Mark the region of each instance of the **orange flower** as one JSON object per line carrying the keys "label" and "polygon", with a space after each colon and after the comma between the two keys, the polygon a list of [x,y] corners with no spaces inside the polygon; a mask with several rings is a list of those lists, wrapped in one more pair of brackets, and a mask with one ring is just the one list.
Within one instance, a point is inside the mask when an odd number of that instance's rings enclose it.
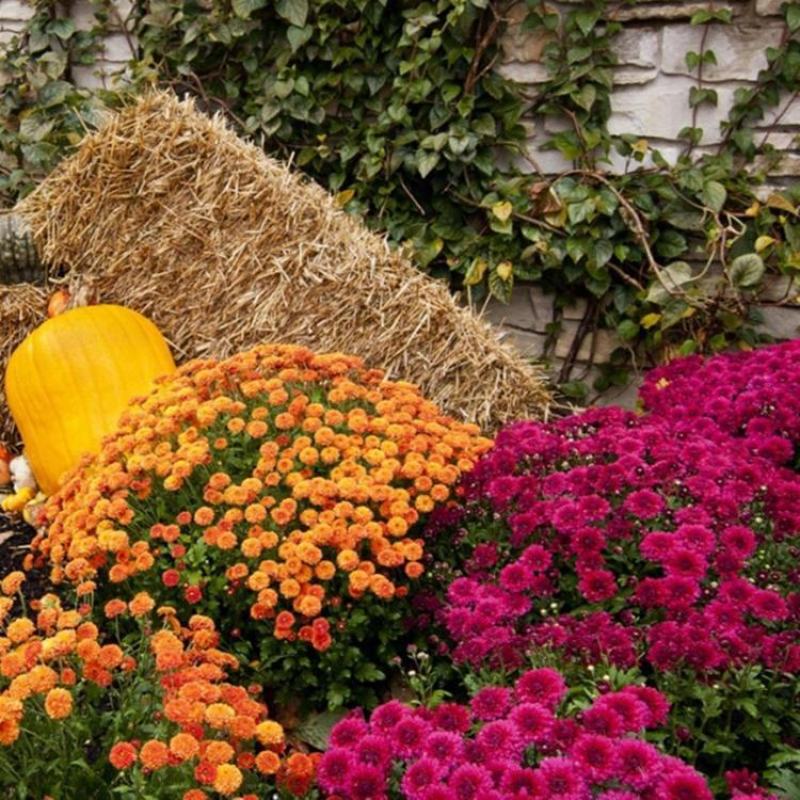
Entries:
{"label": "orange flower", "polygon": [[3,593],[8,596],[16,594],[20,589],[26,578],[24,573],[20,571],[11,571],[2,581],[0,587]]}
{"label": "orange flower", "polygon": [[255,734],[259,742],[266,747],[273,747],[282,744],[284,740],[284,732],[282,726],[273,720],[266,720],[256,725]]}
{"label": "orange flower", "polygon": [[69,716],[72,710],[73,702],[72,694],[68,690],[61,688],[53,688],[47,694],[45,701],[45,710],[49,717],[53,719],[63,719]]}
{"label": "orange flower", "polygon": [[407,576],[413,580],[415,580],[420,577],[425,570],[425,567],[417,561],[409,561],[404,570]]}
{"label": "orange flower", "polygon": [[112,599],[105,604],[104,609],[104,614],[108,619],[112,619],[126,612],[128,607],[124,600],[118,599]]}
{"label": "orange flower", "polygon": [[239,768],[231,764],[223,764],[218,767],[213,785],[214,789],[222,795],[231,795],[238,790],[241,785],[243,780],[243,776]]}
{"label": "orange flower", "polygon": [[187,761],[197,756],[200,750],[200,744],[196,738],[188,733],[180,732],[171,738],[169,744],[169,752],[182,761]]}
{"label": "orange flower", "polygon": [[150,771],[154,771],[166,766],[169,760],[169,749],[163,742],[156,740],[148,740],[142,747],[139,753],[139,758],[144,768]]}
{"label": "orange flower", "polygon": [[146,592],[138,592],[129,603],[128,606],[133,616],[140,617],[149,613],[154,609],[156,604],[153,598]]}
{"label": "orange flower", "polygon": [[215,765],[221,765],[232,760],[235,754],[233,747],[225,741],[218,740],[214,740],[207,743],[204,749],[203,758]]}
{"label": "orange flower", "polygon": [[35,625],[29,618],[19,618],[12,621],[8,626],[6,630],[6,635],[11,642],[18,644],[28,640],[32,636],[35,631]]}
{"label": "orange flower", "polygon": [[113,745],[109,753],[109,761],[117,770],[123,770],[131,767],[137,761],[137,752],[135,747],[129,742],[119,742]]}
{"label": "orange flower", "polygon": [[261,773],[265,775],[273,775],[277,773],[280,768],[281,762],[277,754],[269,750],[263,750],[257,754],[255,762],[256,769]]}
{"label": "orange flower", "polygon": [[212,703],[206,709],[205,714],[205,718],[211,727],[218,729],[225,728],[236,715],[235,711],[231,706],[221,703]]}

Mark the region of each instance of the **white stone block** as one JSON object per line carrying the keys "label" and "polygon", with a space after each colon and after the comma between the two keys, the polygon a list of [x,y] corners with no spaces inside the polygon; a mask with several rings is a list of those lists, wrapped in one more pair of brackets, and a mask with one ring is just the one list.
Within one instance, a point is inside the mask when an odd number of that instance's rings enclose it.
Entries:
{"label": "white stone block", "polygon": [[521,158],[517,164],[519,169],[528,173],[537,171],[547,175],[557,174],[573,168],[573,163],[567,159],[557,149],[543,149],[543,139],[536,137],[526,143],[525,150],[530,162]]}
{"label": "white stone block", "polygon": [[24,0],[0,0],[0,19],[7,20],[26,20],[33,16],[34,12],[33,6]]}
{"label": "white stone block", "polygon": [[756,0],[756,4],[755,7],[756,13],[762,16],[774,16],[781,15],[781,8],[788,0]]}
{"label": "white stone block", "polygon": [[796,126],[800,126],[800,99],[794,95],[784,94],[781,98],[777,106],[767,111],[763,120],[758,124],[765,127],[773,125],[780,116],[779,124],[785,127]]}
{"label": "white stone block", "polygon": [[639,85],[648,83],[656,78],[658,74],[658,68],[641,68],[629,66],[624,66],[614,69],[613,78],[615,86],[634,85]]}
{"label": "white stone block", "polygon": [[[710,25],[704,48],[715,53],[717,64],[706,64],[703,68],[703,79],[707,81],[755,80],[761,70],[767,67],[766,48],[779,45],[785,27],[782,22],[765,20],[756,25],[737,24],[733,25]],[[688,51],[700,52],[705,27],[680,24],[665,26],[663,30],[663,52],[661,70],[668,74],[696,76],[698,70],[689,70],[685,58]]]}
{"label": "white stone block", "polygon": [[102,71],[97,65],[88,66],[84,65],[77,65],[72,67],[71,71],[75,84],[80,87],[93,90],[107,88],[107,83]]}
{"label": "white stone block", "polygon": [[501,329],[499,340],[510,345],[520,353],[525,358],[534,360],[538,360],[542,358],[544,351],[547,337],[541,334],[513,329]]}
{"label": "white stone block", "polygon": [[[692,124],[692,112],[688,105],[689,91],[696,84],[690,77],[659,75],[657,79],[641,87],[621,87],[614,92],[611,99],[613,113],[609,122],[610,133],[618,135],[630,133],[649,139],[653,138],[669,140],[676,140],[680,130]],[[715,87],[718,93],[718,106],[705,105],[698,110],[697,125],[704,129],[704,144],[719,142],[721,138],[719,126],[727,117],[736,87],[735,82]]]}
{"label": "white stone block", "polygon": [[[633,5],[622,5],[613,12],[613,19],[620,21],[649,20],[670,20],[686,18],[691,18],[697,11],[708,10],[708,2],[684,2],[646,2]],[[716,10],[729,9],[735,15],[744,12],[744,2],[720,2],[715,4]]]}
{"label": "white stone block", "polygon": [[[621,340],[612,332],[607,330],[598,330],[593,333],[589,332],[580,345],[577,355],[577,360],[587,362],[593,357],[594,362],[601,363],[608,361],[612,352],[622,344]],[[555,345],[554,355],[558,359],[566,359],[569,354],[580,323],[574,320],[563,320],[561,324],[561,331]]]}
{"label": "white stone block", "polygon": [[661,38],[659,29],[655,27],[631,26],[625,26],[613,41],[613,48],[621,65],[641,67],[656,67],[660,63],[661,55]]}
{"label": "white stone block", "polygon": [[542,64],[534,62],[518,62],[516,61],[502,64],[498,67],[498,71],[503,77],[521,84],[528,85],[534,85],[546,82],[550,77],[548,71]]}
{"label": "white stone block", "polygon": [[769,166],[769,173],[771,177],[790,177],[795,178],[800,177],[800,156],[796,153],[784,153],[781,157],[777,164],[773,166],[768,158],[764,157],[757,157],[753,165],[754,170],[762,170]]}
{"label": "white stone block", "polygon": [[555,37],[552,33],[543,30],[523,31],[520,27],[528,12],[525,3],[519,3],[511,8],[506,16],[508,22],[505,32],[500,41],[500,47],[505,61],[537,62],[541,60],[542,52],[547,43]]}
{"label": "white stone block", "polygon": [[766,129],[760,129],[755,132],[755,140],[759,145],[763,142],[774,147],[778,150],[788,150],[797,149],[800,144],[800,131],[777,131]]}
{"label": "white stone block", "polygon": [[764,318],[764,322],[758,327],[761,331],[778,339],[788,339],[797,338],[800,333],[800,308],[794,307],[778,307],[768,306],[766,307],[758,307]]}
{"label": "white stone block", "polygon": [[105,61],[121,63],[129,61],[135,54],[126,35],[122,33],[116,33],[106,37],[103,41],[103,57]]}

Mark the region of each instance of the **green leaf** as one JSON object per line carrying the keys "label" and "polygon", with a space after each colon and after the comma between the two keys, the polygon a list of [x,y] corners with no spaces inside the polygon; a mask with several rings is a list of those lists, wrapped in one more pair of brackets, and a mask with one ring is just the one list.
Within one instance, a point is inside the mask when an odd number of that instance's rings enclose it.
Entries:
{"label": "green leaf", "polygon": [[584,35],[584,36],[588,36],[599,20],[601,15],[599,11],[584,8],[579,10],[575,14],[575,20],[578,26]]}
{"label": "green leaf", "polygon": [[310,40],[313,34],[313,26],[307,25],[303,27],[290,26],[287,30],[286,35],[293,53],[294,53]]}
{"label": "green leaf", "polygon": [[42,140],[52,131],[56,124],[56,120],[52,117],[44,119],[32,114],[25,117],[22,121],[19,129],[20,139],[24,142],[37,142]]}
{"label": "green leaf", "polygon": [[481,258],[475,258],[471,263],[466,273],[464,280],[464,284],[468,286],[478,284],[481,282],[488,267],[488,261]]}
{"label": "green leaf", "polygon": [[628,341],[635,339],[640,330],[639,325],[632,320],[626,319],[621,322],[617,327],[617,332],[621,339]]}
{"label": "green leaf", "polygon": [[727,192],[724,186],[717,181],[712,180],[706,182],[703,187],[702,196],[703,202],[716,213],[719,213],[724,207],[727,197]]}
{"label": "green leaf", "polygon": [[345,709],[334,711],[328,711],[309,715],[296,727],[296,735],[300,740],[309,744],[319,751],[324,751],[328,746],[331,729],[349,712]]}
{"label": "green leaf", "polygon": [[800,29],[800,4],[796,2],[791,2],[786,9],[786,19],[788,27],[792,33]]}
{"label": "green leaf", "polygon": [[75,33],[76,29],[74,22],[70,19],[62,18],[51,21],[47,26],[47,32],[57,36],[63,40],[67,40]]}
{"label": "green leaf", "polygon": [[765,266],[762,258],[754,252],[737,257],[730,265],[729,274],[732,284],[738,288],[751,288],[757,285],[761,280],[765,272]]}
{"label": "green leaf", "polygon": [[692,270],[689,264],[679,260],[661,270],[661,280],[657,277],[652,283],[645,298],[648,302],[660,305],[664,305],[673,299],[673,293],[680,290],[683,285],[692,279]]}
{"label": "green leaf", "polygon": [[425,178],[436,166],[440,159],[440,153],[433,151],[418,151],[417,162],[417,169],[421,177]]}
{"label": "green leaf", "polygon": [[597,88],[592,84],[585,84],[578,94],[573,96],[575,103],[588,112],[590,111],[596,100],[597,96]]}
{"label": "green leaf", "polygon": [[567,398],[581,402],[585,400],[588,395],[588,387],[585,382],[576,380],[559,384],[558,388],[563,395]]}
{"label": "green leaf", "polygon": [[489,274],[488,283],[490,293],[499,300],[504,303],[510,302],[513,285],[513,280],[505,280],[494,271]]}
{"label": "green leaf", "polygon": [[[308,0],[278,0],[276,7],[277,14],[293,25],[301,28],[305,26],[309,9],[308,4]],[[253,2],[260,2],[263,0],[250,0]]]}
{"label": "green leaf", "polygon": [[232,8],[236,16],[245,19],[249,18],[253,13],[266,5],[266,0],[232,0]]}

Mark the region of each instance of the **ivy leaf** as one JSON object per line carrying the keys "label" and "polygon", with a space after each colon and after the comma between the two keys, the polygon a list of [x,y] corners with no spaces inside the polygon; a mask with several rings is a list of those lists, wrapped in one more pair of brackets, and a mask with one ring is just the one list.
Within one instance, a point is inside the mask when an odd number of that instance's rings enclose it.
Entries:
{"label": "ivy leaf", "polygon": [[679,260],[661,270],[661,281],[657,278],[651,285],[645,298],[648,302],[663,306],[673,298],[672,292],[679,290],[681,286],[692,279],[692,270],[689,264]]}
{"label": "ivy leaf", "polygon": [[789,28],[792,33],[800,29],[800,4],[793,2],[788,5],[786,12],[786,21]]}
{"label": "ivy leaf", "polygon": [[723,208],[727,199],[727,192],[724,186],[717,181],[710,180],[706,182],[703,187],[702,196],[703,202],[716,213],[719,213]]}
{"label": "ivy leaf", "polygon": [[481,282],[488,267],[488,263],[485,259],[479,258],[474,258],[468,269],[463,282],[466,286],[476,285]]}
{"label": "ivy leaf", "polygon": [[755,251],[759,254],[776,242],[776,240],[773,236],[763,235],[757,238],[755,242]]}
{"label": "ivy leaf", "polygon": [[510,302],[513,285],[513,280],[504,280],[495,270],[489,274],[488,283],[491,295],[495,297],[502,302],[506,304]]}
{"label": "ivy leaf", "polygon": [[600,12],[588,9],[581,9],[575,13],[575,20],[578,26],[584,35],[587,37],[600,19]]}
{"label": "ivy leaf", "polygon": [[613,248],[611,242],[606,239],[600,239],[593,243],[592,254],[595,266],[597,268],[603,267],[611,258],[613,254]]}
{"label": "ivy leaf", "polygon": [[53,118],[43,119],[34,115],[28,115],[22,121],[19,129],[20,139],[24,142],[37,142],[42,140],[52,131],[57,121]]}
{"label": "ivy leaf", "polygon": [[[293,25],[300,28],[305,26],[308,14],[308,0],[278,0],[276,7],[277,14]],[[247,0],[250,2],[261,2],[261,0]]]}
{"label": "ivy leaf", "polygon": [[64,18],[54,20],[47,25],[47,32],[57,36],[63,40],[69,39],[75,32],[76,28],[73,20]]}
{"label": "ivy leaf", "polygon": [[632,320],[626,319],[621,322],[617,327],[617,332],[621,339],[625,341],[633,340],[639,334],[639,325]]}
{"label": "ivy leaf", "polygon": [[512,279],[513,275],[513,264],[509,261],[503,261],[497,265],[496,270],[498,276],[504,281],[508,281]]}
{"label": "ivy leaf", "polygon": [[440,153],[433,151],[419,151],[417,158],[417,169],[421,177],[425,177],[433,170],[440,160]]}
{"label": "ivy leaf", "polygon": [[513,205],[508,201],[502,201],[493,204],[491,208],[492,214],[501,222],[505,222],[510,218],[513,211]]}
{"label": "ivy leaf", "polygon": [[266,0],[232,0],[232,8],[236,16],[245,19],[249,18],[253,13],[266,5]]}
{"label": "ivy leaf", "polygon": [[662,314],[653,312],[645,315],[641,318],[640,323],[643,328],[649,329],[655,326],[661,319]]}
{"label": "ivy leaf", "polygon": [[732,284],[739,288],[750,288],[758,284],[764,275],[765,270],[765,266],[761,257],[754,253],[741,255],[732,261],[730,268],[729,273]]}
{"label": "ivy leaf", "polygon": [[766,205],[771,208],[776,208],[796,215],[797,213],[796,209],[793,203],[783,195],[778,193],[771,193],[766,201]]}
{"label": "ivy leaf", "polygon": [[585,84],[582,88],[580,92],[573,96],[575,103],[588,112],[590,111],[596,100],[597,96],[597,90],[593,84]]}
{"label": "ivy leaf", "polygon": [[292,52],[296,52],[302,46],[309,41],[313,34],[313,27],[308,25],[302,28],[294,26],[291,26],[287,29],[286,36],[292,50]]}

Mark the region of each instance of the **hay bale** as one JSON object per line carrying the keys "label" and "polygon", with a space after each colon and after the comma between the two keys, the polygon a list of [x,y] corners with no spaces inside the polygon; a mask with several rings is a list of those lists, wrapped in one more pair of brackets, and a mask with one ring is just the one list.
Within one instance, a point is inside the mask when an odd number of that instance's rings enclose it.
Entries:
{"label": "hay bale", "polygon": [[48,290],[42,286],[24,284],[0,285],[0,441],[10,445],[16,444],[15,431],[10,416],[5,408],[5,396],[3,392],[3,378],[8,359],[13,351],[30,330],[42,323],[46,318]]}
{"label": "hay bale", "polygon": [[69,266],[69,278],[103,301],[125,304],[154,319],[181,358],[209,355],[223,356],[262,341],[295,342],[323,351],[342,351],[360,355],[369,365],[385,368],[390,376],[413,381],[450,413],[491,428],[513,417],[541,415],[550,398],[540,372],[503,344],[487,324],[456,304],[444,286],[425,276],[354,217],[338,209],[328,192],[237,137],[219,116],[212,119],[171,94],[155,92],[113,116],[16,208],[27,220],[46,263]]}

